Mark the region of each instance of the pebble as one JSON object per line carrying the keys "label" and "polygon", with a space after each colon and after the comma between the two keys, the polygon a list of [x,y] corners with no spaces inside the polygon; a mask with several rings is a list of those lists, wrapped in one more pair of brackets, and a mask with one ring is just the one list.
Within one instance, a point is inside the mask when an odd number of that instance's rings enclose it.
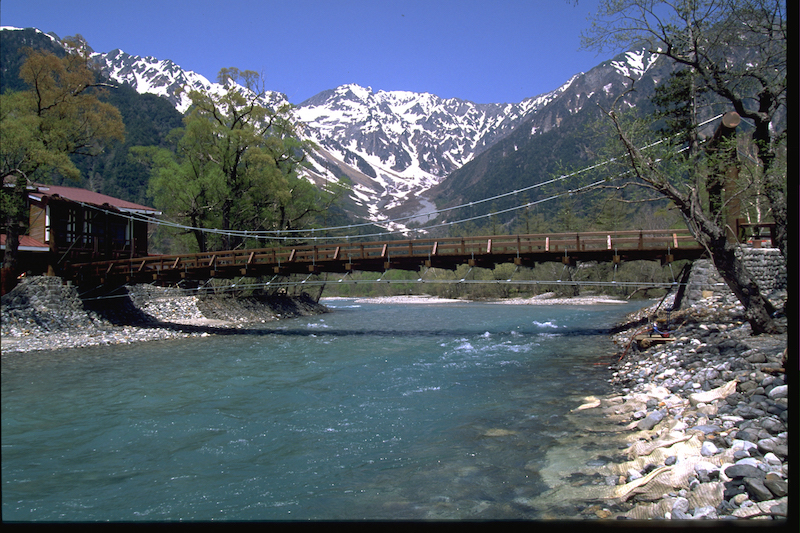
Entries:
{"label": "pebble", "polygon": [[[788,484],[788,390],[785,375],[771,370],[784,367],[782,360],[787,341],[787,334],[752,336],[740,305],[711,298],[701,313],[693,307],[678,318],[673,311],[675,342],[639,350],[632,344],[623,358],[612,367],[611,384],[624,401],[605,411],[623,419],[618,423],[632,432],[627,456],[657,468],[668,468],[678,481],[681,465],[687,461],[693,466],[690,474],[669,489],[655,488],[652,496],[647,490],[648,482],[638,486],[635,497],[618,499],[613,518],[652,518],[722,520],[749,519],[786,519]],[[676,454],[666,445],[651,451],[647,444],[663,440],[681,442],[695,438],[696,452],[688,448]],[[642,483],[647,473],[644,467],[627,468],[624,483]],[[633,331],[618,333],[614,340],[621,347],[628,346]],[[633,450],[646,449],[652,455],[640,456]],[[612,405],[603,399],[601,406]]]}
{"label": "pebble", "polygon": [[1,328],[3,354],[95,346],[126,344],[148,341],[207,336],[217,328],[230,328],[279,318],[323,313],[328,310],[306,296],[278,298],[268,301],[244,300],[230,297],[206,298],[187,294],[178,289],[145,285],[127,286],[128,298],[108,299],[104,305],[93,310],[92,301],[82,302],[75,287],[64,284],[60,278],[44,276],[25,277],[16,288],[2,297],[2,319]]}
{"label": "pebble", "polygon": [[705,441],[702,445],[701,450],[701,455],[706,457],[713,456],[717,454],[719,450],[713,443],[709,441]]}

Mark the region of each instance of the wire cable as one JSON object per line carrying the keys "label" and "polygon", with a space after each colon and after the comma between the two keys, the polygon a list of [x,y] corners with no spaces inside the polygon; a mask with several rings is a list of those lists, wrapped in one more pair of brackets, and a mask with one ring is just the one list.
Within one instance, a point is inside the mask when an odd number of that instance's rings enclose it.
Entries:
{"label": "wire cable", "polygon": [[[615,162],[616,158],[606,160],[563,175],[516,190],[446,208],[439,209],[423,215],[413,215],[392,219],[320,228],[280,230],[225,230],[217,228],[206,228],[196,227],[156,218],[142,213],[123,214],[82,202],[76,202],[83,206],[120,217],[185,231],[198,231],[206,233],[245,238],[261,238],[273,240],[296,240],[299,234],[306,234],[301,238],[317,242],[334,239],[345,240],[403,234],[410,232],[427,232],[428,230],[455,225],[531,207],[546,202],[554,200],[563,196],[585,191],[604,183],[629,174],[630,170],[613,177],[597,181],[589,185],[570,190],[541,199],[501,210],[448,222],[412,229],[407,228],[370,233],[341,236],[317,236],[313,234],[372,226],[390,225],[422,216],[432,216],[489,202],[519,194],[568,179]],[[663,138],[640,148],[645,150],[666,142],[671,138]],[[698,124],[698,128],[723,117],[722,113]],[[680,153],[688,149],[684,147],[675,153]]]}

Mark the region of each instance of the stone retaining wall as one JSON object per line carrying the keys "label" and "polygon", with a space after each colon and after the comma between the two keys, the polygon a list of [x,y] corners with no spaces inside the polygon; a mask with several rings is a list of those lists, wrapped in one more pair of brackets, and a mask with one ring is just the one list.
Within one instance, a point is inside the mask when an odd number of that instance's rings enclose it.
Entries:
{"label": "stone retaining wall", "polygon": [[60,277],[34,276],[23,279],[12,291],[2,296],[2,334],[5,340],[14,337],[51,334],[59,332],[84,333],[101,330],[105,332],[114,326],[137,326],[147,328],[168,324],[208,325],[211,321],[216,326],[234,327],[279,319],[313,315],[328,312],[326,308],[304,293],[298,296],[266,296],[235,297],[227,294],[191,295],[179,289],[142,285],[128,286],[114,294],[82,300],[75,286],[64,284]]}
{"label": "stone retaining wall", "polygon": [[[755,278],[760,288],[768,297],[772,294],[781,292],[786,290],[787,276],[785,261],[778,248],[739,248],[745,266]],[[718,273],[711,260],[702,259],[694,261],[687,286],[683,306],[690,306],[706,297],[715,296],[730,303],[734,303],[738,301]]]}
{"label": "stone retaining wall", "polygon": [[15,329],[26,330],[38,330],[49,332],[90,328],[102,321],[97,315],[86,310],[76,288],[71,285],[65,285],[60,277],[35,276],[25,278],[10,292],[2,296],[2,331],[5,336]]}

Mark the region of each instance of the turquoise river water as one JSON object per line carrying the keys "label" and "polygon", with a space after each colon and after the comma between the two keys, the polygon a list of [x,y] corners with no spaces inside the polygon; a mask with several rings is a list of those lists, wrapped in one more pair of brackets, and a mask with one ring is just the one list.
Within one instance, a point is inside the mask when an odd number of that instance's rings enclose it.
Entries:
{"label": "turquoise river water", "polygon": [[596,364],[614,350],[604,330],[638,306],[634,304],[579,307],[507,305],[480,303],[410,304],[360,304],[353,300],[330,300],[330,314],[270,323],[258,332],[52,352],[2,355],[2,513],[5,521],[345,520],[540,519],[544,511],[531,503],[549,488],[538,472],[546,466],[548,451],[580,430],[565,415],[586,396],[607,391],[608,365]]}

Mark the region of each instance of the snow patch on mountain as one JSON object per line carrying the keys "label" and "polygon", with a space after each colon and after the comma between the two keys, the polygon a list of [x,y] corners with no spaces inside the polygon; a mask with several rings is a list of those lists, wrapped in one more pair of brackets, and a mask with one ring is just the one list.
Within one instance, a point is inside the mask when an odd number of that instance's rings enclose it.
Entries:
{"label": "snow patch on mountain", "polygon": [[[115,82],[128,84],[141,94],[146,93],[164,97],[174,105],[181,113],[185,113],[192,104],[188,93],[193,90],[205,91],[211,94],[220,95],[228,90],[221,84],[212,82],[196,72],[185,70],[170,60],[160,60],[151,56],[144,57],[129,54],[119,49],[106,53],[92,53],[91,58],[99,67],[102,73]],[[264,102],[272,107],[288,103],[286,96],[278,92],[268,91],[265,95]],[[239,86],[239,90],[248,91],[243,87]]]}
{"label": "snow patch on mountain", "polygon": [[[302,135],[320,147],[307,158],[310,165],[304,176],[320,186],[346,177],[350,184],[349,201],[372,221],[386,225],[387,218],[416,214],[426,204],[425,193],[445,179],[452,172],[468,163],[567,92],[585,74],[579,73],[555,90],[517,103],[479,104],[455,98],[444,99],[432,94],[403,91],[386,91],[349,84],[325,91],[296,106],[293,111],[295,118],[304,124]],[[117,49],[106,53],[91,53],[91,58],[110,80],[131,85],[137,92],[154,94],[167,99],[184,114],[192,104],[187,94],[193,89],[222,95],[227,88],[168,60],[138,56]],[[642,77],[658,56],[640,51],[628,53],[611,63],[620,74]],[[551,113],[530,127],[531,135],[539,134],[559,125],[563,117]],[[588,91],[582,90],[568,102],[567,113],[576,114],[591,96],[583,97]],[[269,108],[289,104],[284,94],[269,91],[263,101]],[[602,89],[609,92],[610,84]]]}
{"label": "snow patch on mountain", "polygon": [[[373,216],[400,208],[411,199],[420,200],[426,191],[438,184],[451,172],[467,163],[495,142],[512,131],[527,116],[551,102],[573,82],[574,78],[552,92],[527,99],[518,104],[479,104],[455,98],[444,99],[432,94],[403,91],[375,91],[370,87],[348,84],[323,92],[300,104],[295,111],[297,118],[308,126],[307,131],[310,138],[332,156],[328,163],[350,165],[371,179],[354,188],[353,199],[371,206]],[[320,162],[314,162],[314,172],[329,177]]]}
{"label": "snow patch on mountain", "polygon": [[611,61],[611,65],[623,76],[636,79],[640,79],[658,59],[659,54],[655,53],[649,53],[646,49],[635,51],[629,51],[624,54],[625,61],[617,60]]}
{"label": "snow patch on mountain", "polygon": [[64,46],[64,43],[53,33],[46,33],[36,28],[21,28],[10,26],[0,26],[0,31],[23,31],[26,29],[32,29],[37,33],[49,39],[53,42],[61,46]]}

